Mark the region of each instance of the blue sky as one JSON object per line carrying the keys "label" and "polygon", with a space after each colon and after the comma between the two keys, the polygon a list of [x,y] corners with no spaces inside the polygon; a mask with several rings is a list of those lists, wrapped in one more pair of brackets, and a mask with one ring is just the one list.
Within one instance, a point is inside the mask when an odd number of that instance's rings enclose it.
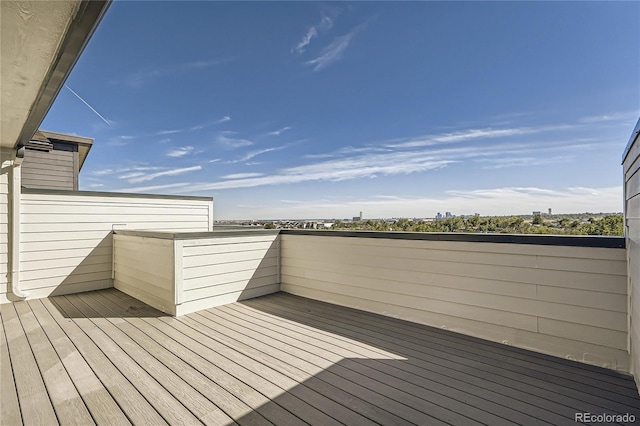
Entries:
{"label": "blue sky", "polygon": [[114,1],[42,124],[43,129],[92,137],[96,140],[79,177],[82,190],[214,196],[214,219],[347,218],[363,212],[365,217],[433,217],[437,213],[497,215],[524,214],[549,208],[558,213],[623,211],[621,155],[640,112],[640,3],[632,2],[122,2]]}

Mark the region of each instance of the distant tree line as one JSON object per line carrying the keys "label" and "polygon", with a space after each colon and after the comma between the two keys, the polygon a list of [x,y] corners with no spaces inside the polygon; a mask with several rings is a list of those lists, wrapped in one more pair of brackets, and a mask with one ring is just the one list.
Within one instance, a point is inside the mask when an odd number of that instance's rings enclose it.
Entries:
{"label": "distant tree line", "polygon": [[535,215],[530,219],[526,219],[520,216],[504,217],[482,217],[478,216],[464,217],[454,217],[430,221],[406,219],[399,219],[394,221],[378,220],[368,220],[353,222],[336,221],[331,229],[340,229],[378,231],[433,232],[499,233],[522,234],[588,235],[619,236],[624,235],[623,220],[623,215],[619,214],[599,216],[582,215],[548,218],[541,215]]}

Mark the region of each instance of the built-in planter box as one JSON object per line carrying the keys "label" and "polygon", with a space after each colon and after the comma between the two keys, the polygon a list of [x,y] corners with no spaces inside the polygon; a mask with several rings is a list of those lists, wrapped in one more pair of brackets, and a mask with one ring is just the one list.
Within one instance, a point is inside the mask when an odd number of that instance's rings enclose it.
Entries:
{"label": "built-in planter box", "polygon": [[179,233],[118,230],[113,233],[113,265],[114,287],[166,313],[177,316],[212,307],[279,291],[279,239],[277,230],[230,230],[199,233]]}

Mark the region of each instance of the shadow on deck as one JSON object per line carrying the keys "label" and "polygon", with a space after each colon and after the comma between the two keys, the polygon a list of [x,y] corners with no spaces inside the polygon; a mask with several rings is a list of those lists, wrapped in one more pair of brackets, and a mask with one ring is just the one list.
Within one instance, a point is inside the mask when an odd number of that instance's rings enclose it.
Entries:
{"label": "shadow on deck", "polygon": [[114,289],[2,305],[2,424],[42,424],[74,419],[83,423],[136,424],[325,424],[463,424],[574,424],[575,413],[631,414],[640,419],[640,398],[631,377],[613,371],[490,342],[434,328],[281,293],[222,306],[176,318],[169,317]]}

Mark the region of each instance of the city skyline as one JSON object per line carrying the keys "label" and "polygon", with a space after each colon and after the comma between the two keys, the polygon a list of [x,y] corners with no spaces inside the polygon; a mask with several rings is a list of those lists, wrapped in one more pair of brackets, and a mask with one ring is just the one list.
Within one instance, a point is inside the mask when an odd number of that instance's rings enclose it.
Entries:
{"label": "city skyline", "polygon": [[363,210],[368,217],[435,217],[437,212],[451,211],[461,215],[516,215],[549,208],[558,213],[622,211],[621,155],[640,112],[640,41],[634,28],[639,3],[417,3],[114,2],[111,7],[42,124],[43,129],[87,136],[96,140],[80,175],[80,190],[156,193],[213,196],[215,219],[348,218]]}

